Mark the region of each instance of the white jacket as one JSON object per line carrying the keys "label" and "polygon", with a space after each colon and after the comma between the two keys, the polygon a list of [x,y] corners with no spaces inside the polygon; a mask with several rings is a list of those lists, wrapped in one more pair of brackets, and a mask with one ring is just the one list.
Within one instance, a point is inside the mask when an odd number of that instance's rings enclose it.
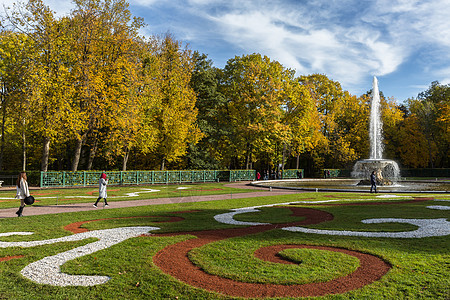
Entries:
{"label": "white jacket", "polygon": [[28,187],[27,181],[22,178],[21,177],[20,183],[20,187],[18,186],[16,186],[17,191],[16,196],[17,199],[24,199],[30,195]]}
{"label": "white jacket", "polygon": [[107,191],[106,187],[108,182],[109,181],[102,178],[100,178],[99,183],[99,197],[102,198],[107,198]]}

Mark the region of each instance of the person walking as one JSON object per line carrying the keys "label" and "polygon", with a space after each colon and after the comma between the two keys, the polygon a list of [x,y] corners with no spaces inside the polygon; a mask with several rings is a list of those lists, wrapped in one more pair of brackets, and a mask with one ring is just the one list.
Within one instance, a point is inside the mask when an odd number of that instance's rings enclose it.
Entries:
{"label": "person walking", "polygon": [[19,173],[16,183],[16,191],[17,189],[16,198],[21,200],[20,201],[20,205],[19,209],[16,213],[18,217],[24,216],[22,215],[25,205],[24,199],[30,196],[29,191],[26,172],[25,173],[24,171]]}
{"label": "person walking", "polygon": [[374,172],[373,170],[370,176],[370,182],[371,184],[370,193],[374,192],[373,191],[373,189],[375,193],[377,193],[376,178],[375,170]]}
{"label": "person walking", "polygon": [[94,205],[93,205],[96,209],[98,203],[102,198],[104,199],[105,207],[109,206],[107,202],[107,187],[108,181],[107,177],[105,173],[102,173],[100,177],[99,184],[99,196]]}

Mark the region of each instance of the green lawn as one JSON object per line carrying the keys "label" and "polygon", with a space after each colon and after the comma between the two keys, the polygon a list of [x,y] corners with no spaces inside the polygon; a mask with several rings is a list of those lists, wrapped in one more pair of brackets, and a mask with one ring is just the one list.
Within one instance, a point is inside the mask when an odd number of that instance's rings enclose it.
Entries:
{"label": "green lawn", "polygon": [[[258,259],[253,254],[257,249],[271,245],[298,244],[335,247],[363,252],[377,256],[390,264],[393,268],[378,281],[356,290],[341,294],[317,297],[313,299],[449,299],[449,265],[450,235],[421,238],[381,238],[312,234],[274,229],[263,232],[216,241],[195,249],[189,253],[189,259],[210,274],[245,282],[276,283],[288,285],[327,281],[354,272],[360,263],[354,257],[337,252],[312,249],[290,249],[282,251],[279,255],[295,264],[276,264]],[[216,222],[213,216],[228,212],[232,209],[299,201],[311,202],[292,205],[317,209],[333,214],[334,220],[304,227],[327,230],[340,230],[374,232],[395,232],[415,230],[417,226],[400,223],[364,224],[361,220],[374,218],[435,219],[449,219],[449,211],[426,208],[431,205],[449,206],[450,202],[433,200],[402,204],[398,202],[412,198],[407,195],[397,198],[377,198],[374,194],[318,193],[301,193],[294,195],[224,200],[207,202],[157,205],[119,209],[109,209],[84,212],[0,219],[0,233],[24,231],[34,232],[33,235],[0,236],[0,242],[37,241],[74,235],[63,227],[74,222],[89,221],[80,226],[91,231],[130,226],[148,226],[161,228],[154,233],[165,233],[197,231],[244,227]],[[31,247],[14,247],[0,248],[0,257],[21,256],[0,262],[0,299],[237,299],[232,297],[193,287],[163,273],[153,262],[153,257],[166,246],[195,237],[186,233],[175,236],[161,236],[153,235],[130,238],[103,250],[71,260],[61,266],[61,271],[68,274],[109,276],[111,280],[101,285],[60,287],[47,284],[38,284],[22,275],[21,270],[31,263],[97,241],[93,238]],[[209,193],[235,193],[240,191],[225,187],[221,184],[191,185],[189,189],[176,189],[180,186],[150,186],[145,188],[159,189],[165,192],[144,194],[143,198],[153,197],[186,196]],[[288,208],[267,206],[258,211],[235,215],[234,220],[245,222],[283,223],[302,220],[293,216]],[[71,189],[39,190],[55,195],[71,197],[85,194],[96,189]],[[357,205],[335,206],[318,205],[313,201],[340,200],[329,203],[359,204],[363,202],[386,201],[392,203],[387,205]],[[124,195],[143,187],[120,187],[116,192],[112,186],[109,193],[118,195],[117,200],[128,200]],[[73,202],[91,202],[97,195],[93,192],[93,199],[74,198],[66,201]],[[420,197],[431,196],[438,200],[450,200],[446,195],[420,195]],[[176,222],[168,222],[171,217],[183,217]],[[16,207],[6,202],[2,202],[2,207]]]}
{"label": "green lawn", "polygon": [[[253,190],[247,189],[239,189],[227,187],[227,183],[205,183],[207,184],[161,185],[144,185],[122,186],[109,186],[107,190],[108,196],[108,202],[131,200],[162,198],[191,197],[194,196],[218,194],[225,194],[250,192]],[[95,202],[98,196],[98,187],[86,187],[84,188],[53,188],[31,189],[30,194],[34,196],[36,200],[36,205],[58,205],[72,203],[86,203]],[[4,208],[17,207],[18,200],[14,198],[16,194],[15,190],[0,190],[0,208]]]}

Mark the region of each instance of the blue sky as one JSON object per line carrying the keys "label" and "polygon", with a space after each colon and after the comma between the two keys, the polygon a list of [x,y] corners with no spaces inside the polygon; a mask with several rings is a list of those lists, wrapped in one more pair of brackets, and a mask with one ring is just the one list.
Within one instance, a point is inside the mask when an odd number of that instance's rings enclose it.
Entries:
{"label": "blue sky", "polygon": [[[321,73],[341,83],[343,88],[358,96],[371,89],[372,77],[377,75],[380,90],[388,97],[393,97],[400,103],[426,89],[436,80],[444,84],[450,83],[450,0],[417,1],[413,0],[282,0],[276,1],[248,0],[130,0],[130,9],[133,15],[143,17],[147,26],[141,33],[148,36],[169,32],[194,50],[207,54],[216,67],[223,68],[229,58],[258,52],[278,61],[288,68],[294,69],[298,75]],[[70,0],[43,0],[48,6],[59,14],[67,14],[73,6]],[[9,5],[14,0],[0,0],[4,4]]]}

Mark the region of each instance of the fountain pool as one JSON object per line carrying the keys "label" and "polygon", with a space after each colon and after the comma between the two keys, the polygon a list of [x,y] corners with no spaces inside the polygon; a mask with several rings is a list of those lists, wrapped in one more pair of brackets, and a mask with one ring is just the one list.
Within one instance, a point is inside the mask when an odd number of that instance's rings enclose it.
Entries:
{"label": "fountain pool", "polygon": [[[367,193],[370,187],[358,185],[360,181],[359,179],[293,179],[291,180],[273,180],[252,182],[253,185],[262,186],[262,187],[311,191],[325,191],[348,192],[363,192]],[[378,193],[450,193],[450,181],[438,180],[398,180],[395,184],[380,186],[377,189]]]}

